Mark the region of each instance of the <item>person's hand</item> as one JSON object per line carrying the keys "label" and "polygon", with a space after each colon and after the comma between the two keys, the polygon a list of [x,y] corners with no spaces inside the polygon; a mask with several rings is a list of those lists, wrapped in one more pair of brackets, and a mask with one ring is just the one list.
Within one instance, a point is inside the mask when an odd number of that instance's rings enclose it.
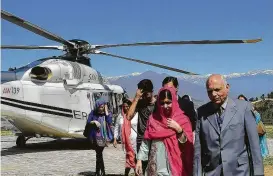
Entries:
{"label": "person's hand", "polygon": [[117,142],[116,137],[113,142],[113,145],[116,149],[117,147]]}
{"label": "person's hand", "polygon": [[141,176],[142,174],[142,161],[140,160],[138,160],[136,166],[136,175]]}
{"label": "person's hand", "polygon": [[167,121],[167,126],[172,129],[179,133],[180,131],[181,133],[182,129],[178,123],[172,119],[168,118]]}
{"label": "person's hand", "polygon": [[138,89],[135,96],[136,99],[140,99],[142,97],[143,93],[143,89]]}
{"label": "person's hand", "polygon": [[100,128],[101,124],[97,121],[95,120],[94,120],[89,123],[93,123],[98,127],[96,128]]}
{"label": "person's hand", "polygon": [[107,102],[104,106],[105,113],[106,112],[108,111],[108,107]]}
{"label": "person's hand", "polygon": [[105,110],[105,114],[108,115],[109,114],[108,111],[109,113],[108,109],[108,105],[106,103],[104,109]]}

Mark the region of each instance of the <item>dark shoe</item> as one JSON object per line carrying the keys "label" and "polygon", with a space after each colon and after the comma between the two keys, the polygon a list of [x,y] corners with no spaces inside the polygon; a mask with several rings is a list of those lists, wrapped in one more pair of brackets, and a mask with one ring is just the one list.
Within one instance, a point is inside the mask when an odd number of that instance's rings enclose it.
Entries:
{"label": "dark shoe", "polygon": [[105,176],[105,171],[104,162],[102,162],[101,165],[101,176]]}
{"label": "dark shoe", "polygon": [[96,166],[96,171],[95,176],[100,176],[100,172],[101,170],[100,165],[97,161]]}
{"label": "dark shoe", "polygon": [[98,171],[96,171],[95,176],[105,176],[105,171],[99,170],[101,171],[96,172]]}

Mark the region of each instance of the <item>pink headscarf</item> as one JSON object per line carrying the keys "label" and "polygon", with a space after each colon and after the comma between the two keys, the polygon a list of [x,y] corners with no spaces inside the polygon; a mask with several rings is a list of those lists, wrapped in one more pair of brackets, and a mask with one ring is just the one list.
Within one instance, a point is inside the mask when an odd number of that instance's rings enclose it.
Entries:
{"label": "pink headscarf", "polygon": [[[152,140],[157,139],[162,140],[165,146],[170,164],[172,175],[179,176],[184,175],[182,176],[192,175],[193,159],[193,139],[192,128],[189,119],[180,108],[179,106],[175,89],[171,87],[165,86],[159,90],[158,96],[162,90],[170,90],[172,97],[172,113],[170,117],[166,117],[163,112],[163,109],[160,104],[159,95],[157,101],[157,111],[150,116],[148,121],[146,130],[144,134],[144,139]],[[171,118],[175,121],[182,127],[184,134],[187,138],[187,143],[180,145],[175,131],[167,127],[167,118]]]}
{"label": "pink headscarf", "polygon": [[122,132],[122,142],[125,148],[126,154],[126,162],[125,167],[128,168],[135,168],[136,164],[135,163],[135,153],[130,140],[131,130],[131,121],[128,120],[124,111],[123,106],[122,109],[122,114],[124,122],[123,121]]}

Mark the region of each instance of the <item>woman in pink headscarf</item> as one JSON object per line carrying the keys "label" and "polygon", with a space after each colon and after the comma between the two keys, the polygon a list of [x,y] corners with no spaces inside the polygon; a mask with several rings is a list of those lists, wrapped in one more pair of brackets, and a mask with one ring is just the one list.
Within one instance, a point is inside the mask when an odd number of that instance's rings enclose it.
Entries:
{"label": "woman in pink headscarf", "polygon": [[113,143],[116,148],[117,144],[117,137],[120,136],[122,141],[123,149],[125,149],[126,160],[125,165],[125,176],[129,175],[130,169],[135,169],[136,159],[135,160],[136,150],[136,145],[137,129],[138,113],[136,113],[131,121],[128,120],[126,116],[130,107],[132,103],[130,100],[126,99],[124,101],[123,99],[122,109],[122,113],[118,116],[117,121],[115,126],[114,137],[114,143]]}
{"label": "woman in pink headscarf", "polygon": [[140,149],[137,156],[138,162],[137,160],[136,171],[139,176],[142,172],[142,160],[148,160],[148,165],[144,175],[153,176],[163,175],[166,176],[188,176],[192,175],[193,161],[193,136],[191,124],[189,119],[180,108],[177,100],[176,91],[174,88],[165,86],[166,87],[161,88],[158,94],[157,102],[155,111],[149,118],[146,130],[144,136],[144,140],[141,145]]}

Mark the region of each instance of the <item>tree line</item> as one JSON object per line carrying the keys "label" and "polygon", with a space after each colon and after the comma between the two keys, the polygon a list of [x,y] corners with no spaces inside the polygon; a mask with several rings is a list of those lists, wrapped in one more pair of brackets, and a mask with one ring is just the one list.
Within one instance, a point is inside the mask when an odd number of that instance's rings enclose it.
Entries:
{"label": "tree line", "polygon": [[[273,100],[273,91],[269,93],[265,95],[266,94],[262,94],[260,97],[261,100],[265,100],[265,98],[272,98]],[[252,102],[257,101],[260,99],[257,97],[253,98],[255,97],[252,97],[248,100]]]}
{"label": "tree line", "polygon": [[[263,100],[254,104],[255,109],[260,113],[262,120],[265,124],[268,124],[272,125],[273,123],[273,102],[272,100],[268,100],[265,98],[269,98],[273,99],[273,91],[269,93],[268,93],[266,97],[263,93],[260,97],[261,100]],[[258,99],[258,97],[254,98],[249,99],[249,101],[257,101]]]}

